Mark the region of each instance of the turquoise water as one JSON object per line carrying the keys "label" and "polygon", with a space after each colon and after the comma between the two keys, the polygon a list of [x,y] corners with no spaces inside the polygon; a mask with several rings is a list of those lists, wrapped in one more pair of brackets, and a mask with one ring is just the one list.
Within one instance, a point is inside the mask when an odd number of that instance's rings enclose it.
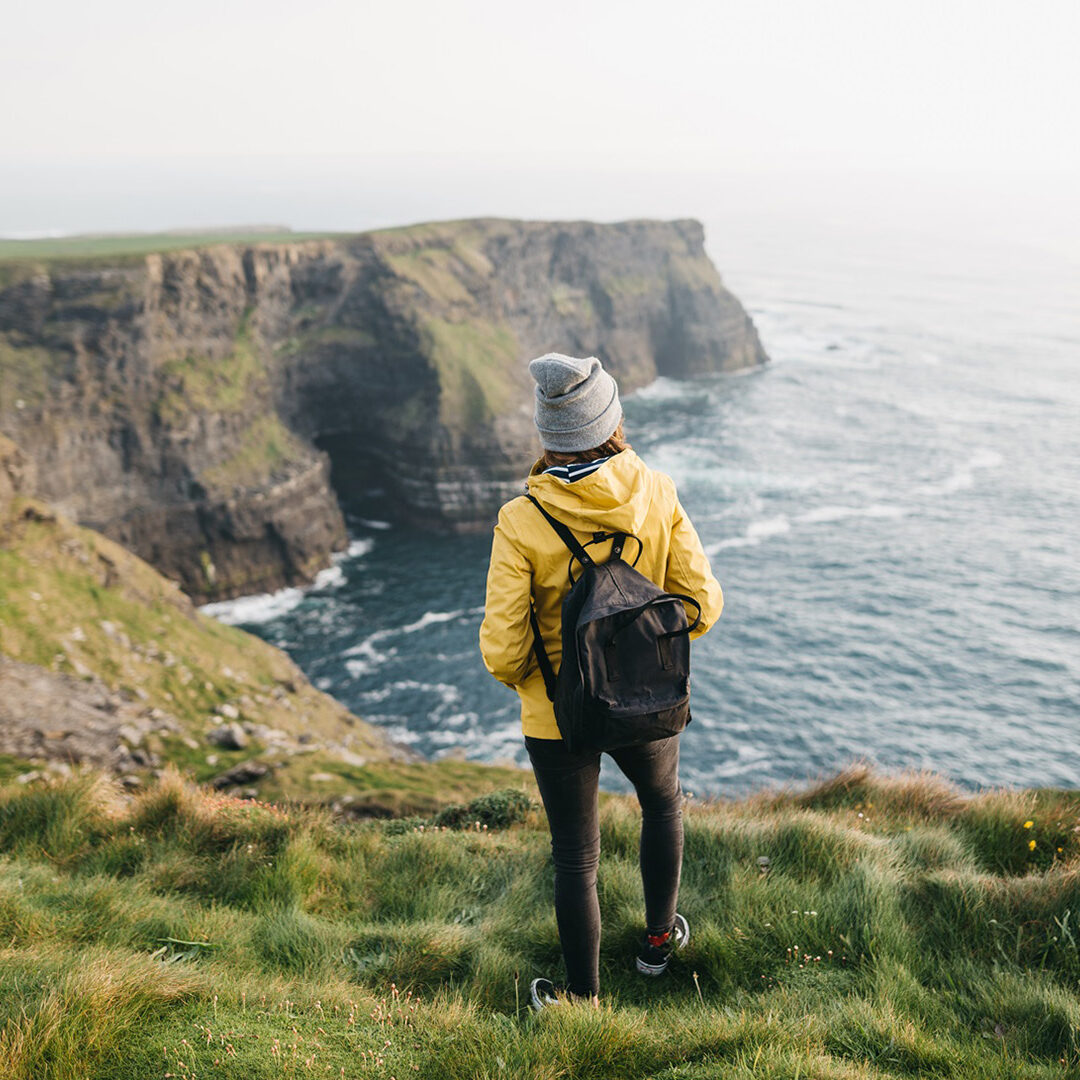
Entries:
{"label": "turquoise water", "polygon": [[[944,772],[964,785],[1080,785],[1080,272],[1055,256],[903,237],[844,245],[825,228],[801,242],[728,224],[711,230],[716,261],[755,319],[773,363],[752,374],[681,383],[663,379],[625,401],[628,434],[645,461],[673,475],[726,592],[721,624],[693,647],[694,722],[683,739],[683,787],[699,795],[722,795],[811,778],[857,759]],[[312,590],[233,602],[215,610],[288,650],[316,684],[427,756],[463,751],[470,759],[524,761],[515,696],[488,677],[477,653],[488,539],[426,536],[371,519],[371,506],[349,508],[354,547]],[[618,789],[621,777],[611,765],[604,783]]]}

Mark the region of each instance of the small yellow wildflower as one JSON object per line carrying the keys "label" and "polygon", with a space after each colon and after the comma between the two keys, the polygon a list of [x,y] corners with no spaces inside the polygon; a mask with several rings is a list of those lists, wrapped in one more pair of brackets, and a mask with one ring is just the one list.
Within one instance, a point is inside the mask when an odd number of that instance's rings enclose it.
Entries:
{"label": "small yellow wildflower", "polygon": [[1029,820],[1024,822],[1023,828],[1028,829],[1033,828],[1033,821]]}
{"label": "small yellow wildflower", "polygon": [[1036,847],[1036,842],[1034,839],[1030,841],[1028,845],[1030,850],[1034,851]]}

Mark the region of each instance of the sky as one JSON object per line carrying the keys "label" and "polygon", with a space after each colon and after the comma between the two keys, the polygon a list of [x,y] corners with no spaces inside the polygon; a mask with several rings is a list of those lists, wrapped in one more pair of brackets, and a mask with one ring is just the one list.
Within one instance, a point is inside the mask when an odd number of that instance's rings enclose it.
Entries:
{"label": "sky", "polygon": [[632,0],[550,0],[544,5],[488,0],[368,2],[364,0],[197,0],[162,6],[135,0],[39,0],[7,9],[0,79],[0,235],[278,222],[300,228],[342,228],[485,213],[533,217],[675,216],[714,203],[745,205],[748,213],[838,212],[862,201],[871,217],[883,204],[948,209],[1022,232],[1038,216],[1046,233],[1080,237],[1073,192],[1080,187],[1080,5],[1073,0],[766,0],[642,3]]}

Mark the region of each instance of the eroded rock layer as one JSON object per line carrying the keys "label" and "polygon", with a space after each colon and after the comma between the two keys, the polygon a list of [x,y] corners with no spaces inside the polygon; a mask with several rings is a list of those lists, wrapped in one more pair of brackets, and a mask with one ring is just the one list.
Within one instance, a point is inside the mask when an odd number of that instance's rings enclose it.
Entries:
{"label": "eroded rock layer", "polygon": [[428,225],[290,244],[227,245],[145,256],[0,263],[0,430],[15,439],[36,471],[36,491],[66,514],[123,542],[176,580],[196,599],[219,598],[307,581],[347,539],[337,495],[381,486],[402,518],[436,528],[488,527],[500,502],[517,491],[536,450],[527,359],[549,349],[600,356],[627,392],[662,374],[680,377],[741,368],[765,361],[753,324],[703,251],[703,229],[697,222],[549,223],[479,220]]}

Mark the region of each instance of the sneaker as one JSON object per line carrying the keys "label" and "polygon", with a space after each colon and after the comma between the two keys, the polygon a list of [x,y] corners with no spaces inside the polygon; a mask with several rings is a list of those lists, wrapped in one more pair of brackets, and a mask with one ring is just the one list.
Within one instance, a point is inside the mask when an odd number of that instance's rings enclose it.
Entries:
{"label": "sneaker", "polygon": [[676,914],[673,928],[665,935],[645,935],[641,951],[636,960],[637,971],[646,976],[659,976],[667,969],[671,955],[676,950],[681,949],[687,944],[690,935],[687,920],[680,914]]}
{"label": "sneaker", "polygon": [[543,978],[534,978],[530,985],[530,999],[531,1007],[538,1012],[547,1007],[561,1004],[555,986],[550,980]]}

